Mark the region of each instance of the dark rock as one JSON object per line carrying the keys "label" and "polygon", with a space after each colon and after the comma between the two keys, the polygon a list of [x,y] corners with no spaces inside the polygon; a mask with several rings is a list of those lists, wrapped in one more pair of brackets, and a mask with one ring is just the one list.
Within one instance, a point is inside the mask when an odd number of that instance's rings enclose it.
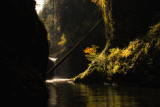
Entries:
{"label": "dark rock", "polygon": [[13,105],[11,106],[20,107],[29,107],[33,106],[38,107],[43,107],[47,106],[48,93],[47,90],[45,83],[47,66],[48,58],[48,48],[47,33],[44,26],[39,19],[35,10],[35,1],[33,0],[8,0],[3,2],[4,8],[2,13],[1,36],[0,43],[1,55],[0,59],[1,71],[1,99],[4,100],[4,106],[7,107]]}

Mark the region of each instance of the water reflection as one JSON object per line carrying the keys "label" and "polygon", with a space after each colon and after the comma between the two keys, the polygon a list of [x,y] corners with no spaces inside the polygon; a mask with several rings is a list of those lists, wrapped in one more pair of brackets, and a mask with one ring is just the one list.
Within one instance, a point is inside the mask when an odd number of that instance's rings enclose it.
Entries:
{"label": "water reflection", "polygon": [[55,89],[51,84],[49,87],[48,85],[49,91],[50,89],[49,93],[50,97],[48,102],[51,106],[52,104],[52,107],[54,107],[57,103],[56,104],[57,100],[57,95]]}
{"label": "water reflection", "polygon": [[87,102],[86,107],[132,107],[132,105],[137,105],[134,99],[134,97],[128,97],[126,94],[122,95],[118,94],[118,92],[117,91],[112,88],[114,87],[108,86],[92,85],[87,86],[85,85],[79,84],[75,84],[74,89],[74,91],[78,92],[78,91],[80,92],[82,96],[87,96]]}
{"label": "water reflection", "polygon": [[75,84],[70,82],[62,81],[61,82],[57,82],[51,83],[51,82],[48,84],[50,92],[49,107],[158,107],[160,106],[159,101],[160,94],[160,90],[156,89],[152,89],[136,88],[132,88],[126,87],[128,88],[123,87],[119,88],[115,88],[110,86],[102,85],[91,85]]}

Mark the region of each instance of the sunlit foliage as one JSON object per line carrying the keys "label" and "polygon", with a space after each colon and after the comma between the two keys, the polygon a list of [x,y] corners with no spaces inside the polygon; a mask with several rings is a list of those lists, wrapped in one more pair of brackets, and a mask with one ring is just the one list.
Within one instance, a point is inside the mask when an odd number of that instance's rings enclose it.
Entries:
{"label": "sunlit foliage", "polygon": [[130,43],[127,48],[123,49],[116,48],[114,49],[110,49],[110,53],[107,58],[107,63],[108,73],[112,74],[113,73],[120,72],[124,72],[124,73],[129,69],[133,67],[133,65],[142,53],[144,51],[140,51],[142,50],[141,48],[142,42],[139,41],[141,40],[137,40],[130,42]]}
{"label": "sunlit foliage", "polygon": [[89,61],[93,61],[96,56],[97,58],[98,53],[97,52],[97,48],[99,48],[99,46],[91,45],[91,47],[88,47],[84,50],[83,50],[85,54],[85,56]]}
{"label": "sunlit foliage", "polygon": [[[93,2],[99,6],[102,12],[103,19],[105,26],[105,31],[106,41],[106,45],[103,51],[94,58],[94,61],[93,59],[90,65],[89,63],[89,66],[85,72],[80,74],[81,75],[79,75],[76,77],[72,79],[75,80],[79,78],[79,79],[83,79],[85,78],[87,79],[90,74],[90,72],[94,71],[94,74],[96,74],[95,70],[96,71],[105,71],[106,69],[106,52],[107,52],[110,45],[110,42],[113,37],[114,28],[113,27],[112,12],[112,0],[92,0],[92,2]],[[101,77],[101,72],[96,72],[99,73],[99,78],[101,78],[101,79],[104,77]],[[91,76],[91,80],[95,80],[92,78]],[[98,79],[98,74],[97,77]],[[99,81],[101,81],[100,79]],[[89,78],[90,80],[90,77]]]}
{"label": "sunlit foliage", "polygon": [[91,1],[98,5],[101,9],[102,10],[103,18],[105,25],[106,39],[107,41],[106,46],[108,49],[108,47],[110,43],[110,41],[113,37],[114,28],[113,27],[112,12],[112,0],[93,0]]}
{"label": "sunlit foliage", "polygon": [[[160,51],[160,24],[158,20],[155,20],[155,16],[159,10],[156,4],[152,4],[153,0],[145,3],[141,2],[132,0],[133,4],[129,1],[121,2],[123,1],[115,1],[112,3],[113,0],[92,0],[92,2],[99,6],[102,12],[103,19],[105,27],[106,41],[106,45],[103,51],[100,52],[91,62],[85,72],[81,74],[74,78],[75,81],[89,82],[93,82],[102,81],[103,83],[103,79],[107,81],[124,81],[128,83],[132,82],[133,83],[139,83],[143,84],[150,83],[152,84],[157,81],[160,75],[159,70],[160,61],[159,63],[160,58],[158,54]],[[144,4],[150,4],[151,3],[151,7],[144,6]],[[112,4],[113,6],[113,12],[112,9]],[[122,2],[122,4],[118,3]],[[88,53],[91,51],[87,51]],[[124,7],[121,9],[119,8]],[[90,48],[87,49],[90,50]],[[154,8],[156,9],[151,9]]]}
{"label": "sunlit foliage", "polygon": [[101,9],[103,14],[103,19],[105,23],[106,31],[106,38],[110,40],[113,36],[114,29],[113,28],[112,12],[112,0],[92,0],[93,2],[100,6]]}
{"label": "sunlit foliage", "polygon": [[[131,71],[128,69],[132,69],[134,68],[136,63],[145,59],[142,58],[149,55],[149,53],[148,53],[151,48],[154,45],[154,47],[158,49],[160,45],[159,44],[160,35],[159,34],[160,30],[159,29],[160,27],[158,23],[157,25],[153,26],[151,30],[149,32],[147,36],[147,38],[143,39],[136,39],[135,41],[131,41],[127,48],[121,49],[117,48],[113,49],[110,49],[110,53],[107,58],[107,62],[108,73],[113,74],[111,73],[122,72],[123,72],[125,75],[127,71]],[[153,44],[155,43],[155,45]],[[151,36],[153,37],[150,37]]]}
{"label": "sunlit foliage", "polygon": [[[103,59],[99,59],[101,58],[99,57],[101,54],[95,59],[85,72],[76,77],[74,80],[76,80],[76,78],[82,79],[87,78],[92,78],[93,80],[93,77],[88,77],[88,75],[93,75],[92,73],[96,71],[102,71],[107,73],[107,79],[110,80],[114,74],[119,73],[125,75],[130,72],[133,72],[134,69],[137,68],[138,65],[136,64],[141,64],[143,65],[143,63],[147,65],[142,66],[140,67],[142,68],[146,66],[150,66],[153,65],[153,59],[150,59],[150,56],[155,53],[148,53],[152,50],[153,52],[153,48],[157,50],[159,50],[160,48],[160,24],[156,24],[158,25],[153,26],[147,35],[146,38],[137,39],[133,41],[131,41],[127,47],[122,49],[118,48],[119,47],[115,48],[109,49],[109,54],[103,55]],[[87,50],[90,50],[90,48],[87,48]],[[104,75],[105,75],[105,73],[101,74]],[[91,51],[87,51],[85,52],[89,52]],[[100,63],[103,62],[103,64]],[[141,72],[143,72],[142,70]],[[150,78],[149,76],[148,78]]]}
{"label": "sunlit foliage", "polygon": [[64,33],[61,37],[61,41],[57,43],[59,44],[57,45],[63,46],[64,46],[64,45],[67,41]]}
{"label": "sunlit foliage", "polygon": [[98,5],[105,8],[106,7],[105,2],[105,0],[93,0],[91,1]]}
{"label": "sunlit foliage", "polygon": [[159,30],[160,32],[160,22],[154,26],[151,27],[151,29],[149,33],[149,35],[159,35],[160,34]]}

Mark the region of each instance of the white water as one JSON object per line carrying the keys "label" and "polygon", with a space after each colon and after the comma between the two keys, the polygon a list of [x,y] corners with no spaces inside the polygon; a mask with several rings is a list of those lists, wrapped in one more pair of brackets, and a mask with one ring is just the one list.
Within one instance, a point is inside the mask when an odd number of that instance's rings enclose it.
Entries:
{"label": "white water", "polygon": [[57,59],[58,58],[49,57],[49,59],[53,61],[55,63]]}
{"label": "white water", "polygon": [[66,79],[57,78],[50,80],[46,80],[47,83],[51,83],[62,82],[69,82],[67,83],[72,82],[71,79]]}

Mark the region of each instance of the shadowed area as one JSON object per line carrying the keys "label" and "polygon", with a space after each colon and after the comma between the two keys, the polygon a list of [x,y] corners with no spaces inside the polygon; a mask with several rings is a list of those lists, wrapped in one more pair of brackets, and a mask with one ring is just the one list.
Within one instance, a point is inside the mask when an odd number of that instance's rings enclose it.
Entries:
{"label": "shadowed area", "polygon": [[2,105],[6,107],[14,106],[15,107],[46,107],[47,105],[48,94],[47,89],[45,84],[46,74],[48,59],[49,50],[48,49],[47,32],[44,26],[40,20],[35,10],[35,6],[36,2],[33,0],[4,0],[3,3],[5,9],[1,11],[3,16],[2,19],[5,23],[1,23],[2,28],[0,43],[1,55],[0,59],[1,71],[0,79],[1,77],[1,91]]}

